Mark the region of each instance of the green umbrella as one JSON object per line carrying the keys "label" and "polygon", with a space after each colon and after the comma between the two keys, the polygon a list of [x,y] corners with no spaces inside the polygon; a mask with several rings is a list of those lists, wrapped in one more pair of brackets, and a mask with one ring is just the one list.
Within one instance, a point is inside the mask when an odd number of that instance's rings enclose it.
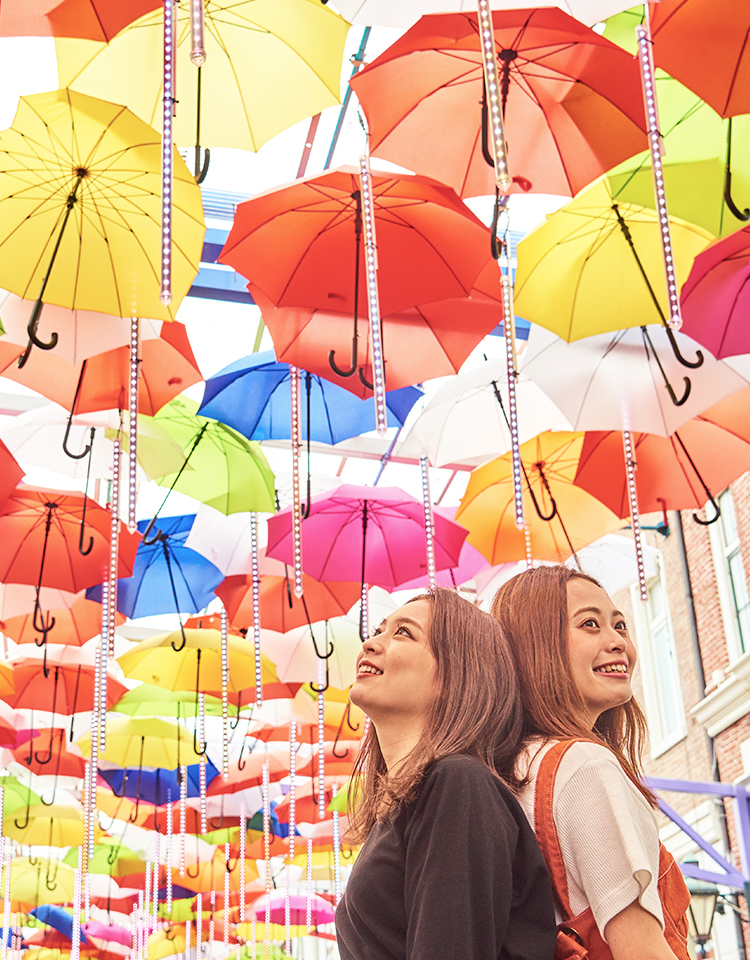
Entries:
{"label": "green umbrella", "polygon": [[[725,235],[738,229],[742,221],[735,216],[724,198],[728,146],[731,146],[732,165],[731,190],[738,208],[750,203],[750,116],[737,117],[733,120],[723,120],[714,110],[685,87],[661,70],[656,70],[656,86],[660,123],[665,149],[663,163],[669,215],[703,227],[716,235]],[[649,151],[647,151],[630,158],[607,174],[614,200],[656,208]],[[635,53],[635,26],[642,21],[641,7],[610,18],[604,32],[604,36]]]}
{"label": "green umbrella", "polygon": [[[103,837],[94,845],[94,857],[88,861],[88,873],[93,874],[105,874],[115,878],[143,872],[145,868],[145,861],[118,839],[110,837]],[[78,867],[78,850],[74,846],[66,855],[63,862],[71,866]]]}
{"label": "green umbrella", "polygon": [[159,411],[152,420],[180,445],[185,459],[180,471],[162,476],[151,476],[159,485],[177,490],[215,508],[226,515],[239,512],[275,512],[275,487],[274,476],[258,442],[248,440],[231,428],[219,422],[195,415],[199,404],[184,397],[177,397]]}
{"label": "green umbrella", "polygon": [[[198,708],[194,691],[177,690],[172,691],[156,685],[143,683],[128,692],[111,707],[111,711],[122,713],[135,717],[151,716],[156,717],[166,716],[180,718],[195,717]],[[205,714],[212,716],[222,716],[222,700],[207,693],[205,699]]]}
{"label": "green umbrella", "polygon": [[3,817],[18,809],[41,803],[42,798],[12,775],[0,777],[0,784],[3,788],[3,808],[2,813]]}

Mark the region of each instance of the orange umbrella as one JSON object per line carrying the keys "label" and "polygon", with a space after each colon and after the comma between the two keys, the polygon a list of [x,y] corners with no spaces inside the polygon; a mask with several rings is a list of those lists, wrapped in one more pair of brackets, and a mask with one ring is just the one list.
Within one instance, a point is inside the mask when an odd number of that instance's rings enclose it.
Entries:
{"label": "orange umbrella", "polygon": [[78,749],[67,750],[65,745],[67,730],[56,727],[51,729],[42,729],[28,741],[15,748],[12,753],[17,761],[24,764],[33,773],[39,775],[66,776],[84,778],[86,770],[86,762]]}
{"label": "orange umbrella", "polygon": [[[100,603],[79,597],[70,607],[46,611],[55,622],[53,626],[47,633],[47,642],[81,646],[88,640],[100,633],[102,628],[102,608]],[[40,632],[34,626],[32,612],[24,615],[11,618],[4,622],[3,632],[17,643],[36,642]],[[119,625],[127,619],[117,611],[114,620]]]}
{"label": "orange umbrella", "polygon": [[0,16],[0,36],[49,36],[77,38],[107,42],[131,22],[160,5],[160,0],[65,0],[56,3],[46,0],[3,0]]}
{"label": "orange umbrella", "polygon": [[263,781],[263,767],[267,765],[269,773],[269,781],[279,781],[288,776],[290,771],[290,758],[289,749],[283,752],[277,751],[260,751],[251,753],[249,757],[232,762],[229,766],[229,776],[226,781],[220,776],[215,777],[207,789],[207,796],[214,796],[234,792],[261,785]]}
{"label": "orange umbrella", "polygon": [[[50,352],[32,351],[25,366],[21,370],[12,363],[2,371],[4,376],[36,391],[75,413],[84,413],[108,409],[126,409],[128,405],[130,373],[130,347],[119,348],[92,356],[78,364],[72,364]],[[173,321],[163,324],[159,338],[143,340],[140,347],[141,357],[138,386],[138,412],[151,416],[188,387],[202,380],[184,325]]]}
{"label": "orange umbrella", "polygon": [[[548,8],[532,10],[501,10],[492,13],[510,171],[514,191],[573,195],[613,166],[646,148],[644,107],[638,66],[630,54],[560,10]],[[372,153],[447,183],[464,197],[495,193],[494,169],[482,134],[488,123],[481,107],[484,85],[476,12],[424,17],[350,81],[367,116]]]}
{"label": "orange umbrella", "polygon": [[[561,431],[544,433],[520,446],[520,455],[524,477],[523,502],[531,555],[534,559],[563,560],[582,547],[621,526],[621,522],[613,512],[592,496],[573,484],[585,434]],[[492,564],[523,559],[526,555],[525,533],[516,527],[511,452],[473,471],[455,518],[469,530],[467,541],[477,548]]]}
{"label": "orange umbrella", "polygon": [[24,472],[4,443],[0,440],[0,506],[5,502],[24,477]]}
{"label": "orange umbrella", "polygon": [[[331,743],[324,743],[324,770],[326,775],[350,775],[360,748],[360,740],[341,740]],[[317,777],[319,766],[318,755],[316,751],[306,761],[298,766],[296,772],[301,776]]]}
{"label": "orange umbrella", "polygon": [[[295,816],[297,822],[318,822],[319,818],[318,797],[318,783],[316,779],[306,784],[297,787],[295,794]],[[333,787],[340,789],[348,780],[347,776],[325,776],[325,793],[326,819],[332,818],[332,812],[328,811],[327,806],[333,798]],[[288,794],[276,805],[275,812],[280,822],[285,823],[289,821],[290,811],[290,799]]]}
{"label": "orange umbrella", "polygon": [[[13,676],[16,691],[12,693],[0,693],[0,697],[14,709],[24,708],[46,711],[66,716],[91,708],[95,689],[95,667],[81,664],[50,664],[49,676],[45,676],[42,661],[34,658],[25,658],[15,662]],[[107,677],[107,710],[111,708],[128,690],[112,676]]]}
{"label": "orange umbrella", "polygon": [[[289,577],[264,575],[260,579],[260,621],[264,628],[284,633],[296,627],[346,614],[361,596],[360,583],[340,582],[319,582],[303,573],[303,598],[295,597]],[[252,575],[233,575],[225,579],[214,591],[223,602],[232,625],[247,629],[253,625],[253,608]]]}

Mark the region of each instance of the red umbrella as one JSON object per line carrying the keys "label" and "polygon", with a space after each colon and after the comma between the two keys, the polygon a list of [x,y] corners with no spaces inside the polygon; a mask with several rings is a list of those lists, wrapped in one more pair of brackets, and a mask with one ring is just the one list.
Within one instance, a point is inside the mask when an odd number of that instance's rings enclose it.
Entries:
{"label": "red umbrella", "polygon": [[[298,785],[295,792],[295,816],[297,822],[315,822],[319,821],[318,792],[318,784],[317,779],[302,785]],[[332,818],[332,812],[326,809],[333,798],[333,787],[336,786],[338,790],[348,782],[348,775],[325,776],[325,793],[326,819]],[[288,794],[277,804],[275,811],[280,823],[289,823],[290,809],[290,798]]]}
{"label": "red umbrella", "polygon": [[160,0],[64,0],[57,2],[46,0],[3,0],[0,12],[0,36],[48,36],[77,38],[108,42],[122,29],[136,19],[160,5]]}
{"label": "red umbrella", "polygon": [[[263,575],[260,579],[260,620],[264,628],[284,633],[296,627],[346,614],[360,597],[359,583],[345,582],[334,582],[320,583],[307,575],[303,575],[303,599],[295,597],[290,577]],[[222,601],[232,624],[247,629],[253,625],[253,598],[252,575],[233,575],[225,579],[214,591]]]}
{"label": "red umbrella", "polygon": [[[73,364],[57,356],[53,352],[33,351],[22,370],[12,363],[2,371],[4,376],[36,391],[78,414],[109,409],[126,409],[128,405],[130,374],[130,347],[119,348],[92,356],[80,363]],[[160,338],[143,340],[140,347],[141,359],[138,386],[138,412],[151,416],[188,387],[202,380],[184,325],[174,322],[162,324]]]}
{"label": "red umbrella", "polygon": [[694,92],[725,118],[750,112],[750,12],[747,5],[736,0],[663,0],[651,6],[651,28],[655,63]]}
{"label": "red umbrella", "polygon": [[[354,313],[355,263],[359,263],[358,316],[367,316],[367,290],[364,256],[357,255],[363,244],[358,225],[362,219],[358,171],[349,166],[256,195],[238,206],[232,229],[219,259],[247,277],[276,306],[305,306]],[[372,181],[378,249],[378,271],[381,312],[383,316],[423,303],[467,295],[488,257],[488,231],[449,187],[426,177],[373,172]]]}
{"label": "red umbrella", "polygon": [[270,782],[282,780],[290,774],[290,757],[288,748],[286,751],[261,751],[251,753],[249,757],[231,763],[229,769],[229,778],[225,781],[222,776],[218,776],[213,779],[207,790],[207,796],[214,796],[234,792],[261,785],[263,781],[263,765],[268,766]]}
{"label": "red umbrella", "polygon": [[[340,740],[333,743],[324,743],[324,770],[327,775],[350,775],[360,748],[360,740]],[[296,771],[299,776],[318,777],[319,759],[316,751],[305,762],[298,765]]]}
{"label": "red umbrella", "polygon": [[[14,709],[24,708],[49,712],[65,716],[90,709],[93,702],[95,687],[95,667],[82,664],[50,664],[49,675],[45,676],[43,662],[38,659],[26,658],[14,662],[14,672],[15,692],[2,695],[2,699]],[[107,676],[107,709],[109,709],[127,692],[127,688],[113,677]]]}
{"label": "red umbrella", "polygon": [[0,440],[0,506],[5,503],[11,494],[24,477],[24,471],[17,462],[4,443]]}
{"label": "red umbrella", "polygon": [[17,761],[24,764],[33,774],[42,775],[66,776],[82,778],[86,775],[86,761],[76,747],[69,751],[65,747],[67,731],[61,727],[41,730],[27,742],[15,748],[12,753]]}
{"label": "red umbrella", "polygon": [[[47,642],[80,646],[101,632],[102,624],[102,607],[100,603],[80,597],[69,608],[51,609],[46,612],[56,623],[47,633]],[[17,643],[25,643],[36,642],[40,633],[34,626],[33,612],[4,621],[3,632]],[[114,618],[117,625],[123,623],[126,618],[117,611]]]}
{"label": "red umbrella", "polygon": [[682,331],[707,348],[718,359],[750,352],[750,331],[747,320],[750,307],[750,227],[744,227],[729,235],[712,243],[696,256],[689,275],[681,291],[683,324]]}
{"label": "red umbrella", "polygon": [[[510,172],[514,191],[573,195],[611,167],[646,148],[644,106],[638,67],[630,54],[557,8],[494,11],[492,15],[499,71]],[[350,80],[367,116],[372,153],[447,183],[463,196],[485,195],[495,191],[494,169],[483,146],[483,73],[476,12],[425,16],[374,61]]]}

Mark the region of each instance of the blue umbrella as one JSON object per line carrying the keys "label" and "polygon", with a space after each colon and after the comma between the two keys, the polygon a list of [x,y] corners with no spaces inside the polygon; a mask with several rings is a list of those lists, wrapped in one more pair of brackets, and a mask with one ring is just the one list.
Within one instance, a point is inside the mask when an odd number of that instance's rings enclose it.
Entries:
{"label": "blue umbrella", "polygon": [[[73,915],[58,905],[49,904],[45,904],[29,911],[31,915],[57,930],[72,940],[73,932]],[[81,927],[80,934],[80,943],[88,943],[85,933]]]}
{"label": "blue umbrella", "polygon": [[[132,576],[118,580],[117,609],[131,619],[165,613],[198,613],[215,597],[213,590],[224,578],[224,574],[205,557],[184,545],[194,521],[194,515],[158,519],[159,534],[147,543],[146,538],[139,544]],[[87,598],[101,601],[102,587],[98,585],[87,590]],[[152,521],[146,520],[138,522],[138,530],[143,534]]]}
{"label": "blue umbrella", "polygon": [[[290,439],[290,368],[288,364],[276,361],[274,351],[264,351],[234,362],[206,381],[203,399],[198,414],[224,422],[248,438],[256,440]],[[305,439],[334,444],[375,428],[374,398],[363,400],[343,388],[321,377],[302,371],[301,403],[303,432]],[[388,426],[401,426],[411,409],[422,394],[421,390],[412,386],[386,393]]]}
{"label": "blue umbrella", "polygon": [[[133,799],[139,798],[145,802],[161,805],[178,800],[180,796],[180,787],[177,770],[158,768],[115,768],[104,769],[100,767],[97,772],[108,784],[117,797],[123,797],[123,784],[126,797]],[[187,766],[187,797],[196,797],[200,795],[200,763]],[[209,760],[206,766],[206,782],[207,786],[220,771]]]}

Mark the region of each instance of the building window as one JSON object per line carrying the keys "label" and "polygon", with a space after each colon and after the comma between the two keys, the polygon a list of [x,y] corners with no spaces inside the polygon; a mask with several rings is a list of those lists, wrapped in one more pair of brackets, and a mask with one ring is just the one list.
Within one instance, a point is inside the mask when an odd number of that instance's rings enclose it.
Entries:
{"label": "building window", "polygon": [[657,756],[672,747],[686,735],[686,723],[675,647],[665,585],[660,573],[647,583],[648,601],[644,604],[640,599],[637,587],[633,587],[633,604],[636,636],[644,693],[644,706],[648,718],[652,756]]}
{"label": "building window", "polygon": [[750,601],[744,567],[741,554],[734,504],[731,492],[727,489],[717,499],[721,513],[719,521],[709,527],[713,559],[717,577],[717,585],[730,658],[734,660],[750,649]]}

